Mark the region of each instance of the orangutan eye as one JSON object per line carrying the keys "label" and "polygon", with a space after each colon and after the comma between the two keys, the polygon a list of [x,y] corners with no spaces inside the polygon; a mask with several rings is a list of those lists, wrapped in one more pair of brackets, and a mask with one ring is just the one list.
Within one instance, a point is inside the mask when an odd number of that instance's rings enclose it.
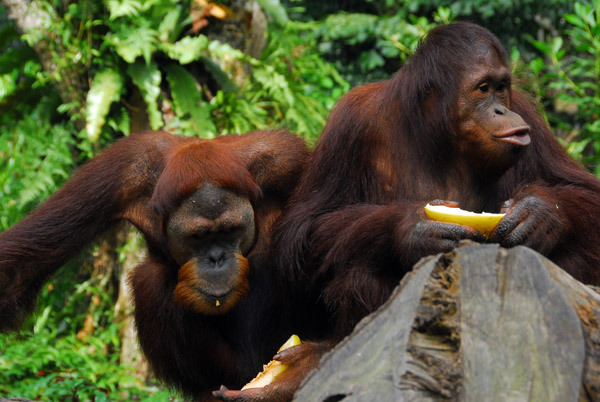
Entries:
{"label": "orangutan eye", "polygon": [[188,238],[196,240],[200,240],[205,238],[207,234],[207,229],[205,228],[197,228],[196,230],[188,234]]}
{"label": "orangutan eye", "polygon": [[487,93],[489,89],[489,85],[487,84],[483,84],[478,87],[479,91],[484,92],[482,93]]}

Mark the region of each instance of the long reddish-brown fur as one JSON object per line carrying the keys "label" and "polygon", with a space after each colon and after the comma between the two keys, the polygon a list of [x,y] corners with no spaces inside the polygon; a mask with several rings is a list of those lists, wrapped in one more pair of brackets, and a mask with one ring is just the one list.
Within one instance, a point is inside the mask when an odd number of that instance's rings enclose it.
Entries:
{"label": "long reddish-brown fur", "polygon": [[261,198],[261,190],[250,173],[233,150],[225,144],[221,144],[215,141],[197,139],[185,143],[172,150],[167,156],[166,164],[156,185],[152,196],[151,203],[161,217],[166,217],[177,208],[178,203],[198,188],[198,183],[206,182],[217,183],[221,187],[235,190],[238,194],[247,198],[254,203]]}
{"label": "long reddish-brown fur", "polygon": [[[285,277],[298,309],[298,323],[311,322],[305,329],[307,334],[338,339],[348,333],[359,319],[382,304],[403,275],[422,257],[439,251],[433,247],[434,242],[419,237],[417,224],[422,217],[418,212],[426,202],[437,199],[458,201],[465,210],[497,212],[503,201],[511,199],[516,202],[533,195],[554,209],[547,217],[553,230],[548,233],[533,232],[524,244],[533,246],[579,280],[596,285],[600,281],[600,182],[570,158],[525,95],[513,89],[510,108],[521,116],[530,127],[531,144],[526,148],[516,164],[500,175],[489,173],[480,181],[476,176],[487,169],[488,156],[480,154],[476,166],[469,166],[457,147],[457,117],[454,112],[461,78],[476,61],[470,56],[478,41],[489,44],[507,64],[509,59],[501,44],[489,31],[471,24],[457,23],[436,29],[421,43],[414,57],[389,80],[357,87],[341,98],[331,115],[276,232],[276,256],[281,274]],[[475,173],[472,179],[463,182],[461,174],[471,168]]]}
{"label": "long reddish-brown fur", "polygon": [[[136,327],[142,348],[157,376],[169,384],[200,400],[213,400],[211,393],[222,384],[238,388],[257,373],[290,334],[282,294],[273,274],[272,263],[268,257],[273,225],[295,185],[308,154],[304,141],[284,131],[263,131],[240,136],[230,135],[209,141],[175,136],[164,132],[137,134],[120,140],[80,169],[67,183],[29,216],[0,235],[0,331],[16,330],[26,315],[33,310],[38,293],[45,280],[98,235],[122,220],[130,221],[141,231],[147,241],[148,258],[134,270],[130,279],[134,295]],[[174,297],[179,267],[169,253],[161,224],[186,197],[205,182],[225,188],[252,202],[256,229],[254,245],[246,255],[238,257],[240,268],[239,280],[250,288],[240,287],[237,303],[228,313],[216,316],[202,314],[178,304]],[[193,272],[184,267],[183,280],[195,281]]]}

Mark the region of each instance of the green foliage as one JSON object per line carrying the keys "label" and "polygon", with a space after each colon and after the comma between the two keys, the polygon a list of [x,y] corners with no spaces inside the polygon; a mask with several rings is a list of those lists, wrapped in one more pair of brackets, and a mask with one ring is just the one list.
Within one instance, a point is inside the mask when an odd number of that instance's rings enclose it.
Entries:
{"label": "green foliage", "polygon": [[[481,23],[501,22],[498,26],[500,32],[505,28],[509,28],[511,33],[514,33],[515,24],[520,24],[525,21],[533,23],[538,16],[552,17],[555,22],[561,17],[565,10],[569,9],[570,2],[565,0],[547,0],[542,2],[537,0],[440,0],[416,0],[409,3],[408,8],[409,11],[415,13],[419,12],[422,13],[430,12],[440,6],[448,7],[454,15],[464,18],[469,17],[477,19]],[[404,3],[396,0],[385,0],[389,7],[396,7]]]}
{"label": "green foliage", "polygon": [[[0,127],[7,127],[0,131],[0,201],[0,229],[6,229],[26,215],[30,210],[58,188],[70,175],[75,163],[72,158],[71,151],[74,141],[70,134],[73,129],[69,123],[56,125],[51,124],[47,116],[51,112],[47,109],[54,107],[57,99],[45,98],[31,113],[15,123],[11,129],[2,123],[11,123],[10,116],[0,116]],[[32,135],[32,133],[40,133],[43,135]]]}
{"label": "green foliage", "polygon": [[[37,60],[34,52],[27,44],[19,39],[20,35],[12,24],[7,23],[4,9],[0,6],[0,115],[5,119],[7,114],[15,113],[14,117],[18,118],[28,110],[27,106],[34,105],[45,95],[38,84],[32,88],[41,71],[41,67]],[[17,101],[25,106],[16,110],[11,110],[12,103]]]}
{"label": "green foliage", "polygon": [[63,183],[70,174],[76,163],[73,158],[74,145],[73,126],[70,122],[60,120],[57,110],[61,104],[56,90],[47,84],[42,69],[35,54],[27,44],[20,40],[20,35],[13,26],[7,22],[4,9],[0,7],[0,230],[7,228],[21,219]]}
{"label": "green foliage", "polygon": [[[457,20],[474,22],[491,29],[503,42],[507,47],[518,46],[521,52],[528,55],[535,50],[522,38],[525,34],[536,35],[540,28],[561,27],[563,23],[563,15],[573,11],[573,2],[569,0],[449,0],[414,0],[410,1],[396,0],[347,0],[341,3],[331,2],[325,2],[318,0],[286,0],[286,4],[290,7],[292,18],[306,18],[310,15],[313,19],[322,20],[326,16],[343,10],[347,13],[369,14],[375,16],[379,19],[398,15],[404,20],[408,20],[409,16],[413,15],[433,20],[436,12],[441,8],[448,9],[450,14]],[[352,60],[352,56],[344,59]]]}
{"label": "green foliage", "polygon": [[[93,279],[79,283],[80,278],[76,271],[79,267],[73,265],[70,269],[66,268],[44,288],[41,305],[46,305],[25,326],[20,335],[0,335],[0,395],[7,397],[23,397],[48,401],[113,401],[117,400],[164,401],[169,400],[169,392],[153,386],[147,386],[132,375],[133,369],[119,364],[119,354],[114,352],[120,348],[118,328],[112,316],[112,299],[96,286]],[[76,335],[89,314],[96,330],[84,337]]]}
{"label": "green foliage", "polygon": [[106,69],[96,74],[93,82],[87,95],[86,104],[86,130],[89,140],[94,143],[98,140],[101,129],[105,122],[105,118],[108,113],[111,104],[119,99],[123,84],[121,76],[117,71],[110,69]]}
{"label": "green foliage", "polygon": [[[140,91],[145,102],[150,125],[154,129],[163,128],[173,132],[209,138],[227,132],[240,133],[260,128],[286,126],[309,138],[317,135],[331,106],[341,91],[334,91],[330,82],[335,82],[345,89],[347,85],[327,63],[319,58],[313,43],[310,48],[297,39],[298,31],[291,27],[286,14],[279,1],[269,0],[260,3],[278,24],[271,29],[270,38],[278,37],[273,50],[269,47],[260,59],[256,59],[226,44],[199,34],[181,34],[190,22],[190,3],[177,0],[158,0],[151,2],[124,1],[106,2],[111,16],[107,24],[109,32],[103,39],[102,63],[106,64],[110,57],[105,57],[113,50],[117,57],[111,62],[121,73],[125,82],[131,81]],[[167,122],[162,121],[158,105],[169,104],[173,111]],[[240,69],[246,72],[245,82],[239,87],[235,85]],[[217,83],[216,93],[211,94],[206,84],[211,79]],[[192,72],[200,68],[207,72],[209,77],[200,77]],[[169,86],[168,91],[159,86],[165,79]],[[315,74],[321,75],[317,80],[313,78]]]}
{"label": "green foliage", "polygon": [[[170,84],[171,92],[177,116],[181,120],[180,127],[184,128],[184,132],[203,133],[202,137],[210,138],[214,137],[216,130],[214,125],[211,120],[210,111],[210,105],[203,101],[202,96],[197,87],[193,76],[185,69],[178,65],[173,64],[166,67],[167,80]],[[189,126],[184,124],[189,122]]]}
{"label": "green foliage", "polygon": [[281,4],[279,0],[257,0],[258,3],[265,12],[270,15],[277,24],[281,27],[285,26],[289,21],[287,13],[285,9]]}
{"label": "green foliage", "polygon": [[160,87],[162,79],[161,73],[155,63],[146,64],[145,62],[138,61],[128,66],[127,72],[132,81],[139,89],[146,105],[146,111],[148,115],[150,127],[154,130],[161,128],[163,124],[162,115],[158,108],[157,103],[161,90]]}
{"label": "green foliage", "polygon": [[574,13],[565,15],[568,25],[562,36],[550,36],[544,41],[539,41],[529,37],[530,42],[545,56],[536,58],[529,63],[531,70],[539,77],[536,88],[542,97],[551,125],[563,134],[568,151],[575,157],[581,159],[596,175],[600,176],[600,10],[600,1],[596,0],[594,5],[579,3],[574,3]]}
{"label": "green foliage", "polygon": [[[110,70],[123,84],[125,100],[131,97],[133,89],[137,87],[142,96],[150,127],[155,130],[166,128],[173,132],[210,138],[215,135],[216,130],[211,120],[210,109],[201,92],[201,84],[181,66],[191,63],[208,54],[209,41],[204,35],[190,36],[181,34],[184,28],[189,25],[190,2],[175,0],[160,0],[144,2],[133,0],[111,0],[105,2],[110,18],[96,20],[95,25],[104,25],[108,33],[99,37],[101,53],[93,61],[100,66],[110,66]],[[176,117],[169,126],[165,126],[165,122],[159,108],[159,104],[164,101],[170,104]],[[88,127],[92,116],[98,121],[111,112],[111,118],[119,114],[120,108],[98,110],[95,115],[88,115]],[[165,78],[170,84],[170,93],[160,87]],[[128,108],[126,113],[135,113],[135,108]],[[119,100],[116,96],[107,105]],[[170,59],[176,63],[163,63]]]}
{"label": "green foliage", "polygon": [[253,73],[244,91],[237,95],[237,100],[230,116],[225,115],[222,123],[229,124],[226,120],[231,119],[232,124],[241,124],[240,119],[233,117],[237,111],[243,119],[251,118],[246,108],[256,105],[267,113],[257,113],[254,118],[257,123],[262,120],[258,128],[283,126],[303,135],[306,139],[315,140],[324,124],[329,111],[333,106],[336,99],[349,89],[349,84],[343,79],[332,65],[321,58],[315,48],[316,42],[306,25],[290,23],[284,28],[272,28],[272,34],[269,38],[267,46],[260,61],[252,61]]}
{"label": "green foliage", "polygon": [[317,25],[316,36],[320,44],[319,49],[326,57],[334,62],[336,68],[343,74],[346,79],[354,84],[389,78],[415,50],[420,39],[432,28],[437,24],[450,22],[452,18],[449,8],[439,8],[434,14],[432,23],[425,17],[418,17],[414,15],[407,16],[404,10],[390,16],[377,16],[369,14],[357,14],[341,13],[330,15]]}
{"label": "green foliage", "polygon": [[[277,0],[266,0],[261,3],[275,22],[270,37],[277,36],[276,49],[266,51],[258,60],[226,43],[189,30],[193,19],[193,2],[181,0],[156,0],[144,2],[135,0],[106,0],[102,2],[90,0],[71,4],[64,10],[54,9],[44,2],[54,19],[52,29],[61,40],[61,47],[50,41],[49,45],[56,55],[56,72],[43,72],[38,63],[33,71],[36,86],[45,85],[52,81],[59,82],[73,71],[88,79],[90,86],[86,99],[65,105],[62,110],[69,111],[73,119],[85,118],[85,135],[76,135],[77,143],[85,158],[90,157],[104,144],[121,135],[129,135],[129,122],[138,121],[140,107],[145,109],[149,127],[155,130],[166,129],[171,132],[208,138],[230,131],[239,132],[261,128],[286,126],[309,138],[316,137],[332,104],[343,91],[334,91],[332,81],[342,88],[348,87],[335,70],[318,55],[314,41],[309,46],[297,39],[301,28],[291,26],[285,10]],[[0,100],[15,91],[21,66],[15,63],[15,68],[5,72],[0,71]],[[24,36],[31,45],[46,39],[36,31]],[[131,104],[137,90],[142,96],[143,105]]]}
{"label": "green foliage", "polygon": [[[413,0],[409,2],[400,0],[369,0],[365,1],[349,1],[346,9],[362,9],[367,5],[374,9],[373,13],[379,15],[391,15],[399,13],[411,14],[431,18],[439,7],[448,8],[453,16],[458,20],[474,22],[489,28],[498,35],[507,46],[516,46],[526,45],[521,39],[524,34],[534,35],[541,25],[548,26],[559,26],[563,15],[572,10],[572,1],[568,0],[448,0]],[[308,7],[315,7],[316,0],[309,0],[301,2]]]}

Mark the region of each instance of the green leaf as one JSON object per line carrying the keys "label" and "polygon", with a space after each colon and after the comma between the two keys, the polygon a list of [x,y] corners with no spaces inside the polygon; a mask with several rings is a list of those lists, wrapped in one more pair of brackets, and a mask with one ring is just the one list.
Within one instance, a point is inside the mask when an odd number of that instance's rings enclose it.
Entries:
{"label": "green leaf", "polygon": [[5,75],[0,75],[0,100],[1,100],[7,97],[15,91],[16,87],[12,74],[3,74]]}
{"label": "green leaf", "polygon": [[371,49],[371,50],[362,53],[360,56],[361,65],[363,66],[365,70],[372,70],[378,67],[385,65],[385,61],[381,55],[375,50]]}
{"label": "green leaf", "polygon": [[36,334],[38,334],[46,323],[50,314],[51,310],[51,306],[46,306],[48,307],[45,307],[41,315],[37,318],[33,331]]}
{"label": "green leaf", "polygon": [[285,76],[275,71],[273,67],[269,66],[263,66],[263,68],[256,68],[254,71],[254,79],[261,84],[274,99],[276,101],[282,105],[293,106],[295,99],[288,82]]}
{"label": "green leaf", "polygon": [[322,87],[329,89],[332,89],[334,86],[334,80],[327,76],[322,76],[319,83]]}
{"label": "green leaf", "polygon": [[152,54],[157,45],[156,32],[151,29],[143,27],[131,29],[124,29],[115,35],[107,36],[107,40],[111,42],[117,52],[127,63],[131,63],[135,62],[136,58],[143,55],[146,63],[150,63]]}
{"label": "green leaf", "polygon": [[580,28],[585,29],[585,24],[580,18],[573,14],[566,14],[565,16],[564,14],[564,19],[571,24]]}
{"label": "green leaf", "polygon": [[103,126],[111,104],[119,99],[123,83],[121,75],[116,70],[107,69],[95,75],[90,90],[87,95],[85,115],[86,119],[86,133],[90,142],[95,143],[98,139]]}
{"label": "green leaf", "polygon": [[182,64],[187,64],[198,59],[202,56],[203,51],[208,49],[209,40],[204,36],[203,35],[196,37],[192,37],[186,36],[181,40],[173,44],[169,43],[161,43],[160,47],[170,58],[178,61]]}
{"label": "green leaf", "polygon": [[129,113],[125,107],[121,107],[119,112],[115,114],[112,118],[108,118],[107,125],[117,132],[123,133],[126,137],[130,135],[131,121]]}
{"label": "green leaf", "polygon": [[584,4],[577,2],[574,3],[574,8],[575,14],[577,14],[583,21],[591,26],[595,26],[595,21],[593,15],[592,16],[593,13],[590,5],[588,4]]}
{"label": "green leaf", "polygon": [[178,32],[181,24],[179,20],[181,13],[181,8],[177,7],[167,12],[163,19],[158,28],[159,38],[162,42],[166,42],[170,41],[172,34]]}
{"label": "green leaf", "polygon": [[209,42],[208,49],[211,57],[221,59],[241,60],[253,65],[257,63],[255,59],[247,55],[241,51],[232,47],[232,46],[226,43],[219,42],[218,40],[213,40]]}
{"label": "green leaf", "polygon": [[163,122],[162,115],[158,108],[157,101],[160,93],[161,73],[155,63],[147,64],[140,61],[128,66],[127,72],[131,77],[133,82],[139,89],[146,104],[150,125],[153,130],[156,130],[163,126]]}
{"label": "green leaf", "polygon": [[550,54],[550,49],[548,45],[544,42],[536,40],[531,40],[532,45],[545,54]]}
{"label": "green leaf", "polygon": [[191,74],[184,68],[178,65],[172,64],[165,68],[167,74],[166,78],[169,83],[174,104],[174,109],[177,116],[183,119],[187,118],[191,120],[193,133],[198,136],[206,138],[212,138],[216,133],[216,128],[212,120],[210,105],[203,101],[201,94],[197,87],[197,83]]}
{"label": "green leaf", "polygon": [[280,26],[284,26],[288,23],[289,19],[286,11],[279,0],[257,0],[258,3],[265,12],[272,17],[275,23]]}
{"label": "green leaf", "polygon": [[450,8],[448,7],[438,7],[437,11],[435,12],[433,17],[436,22],[447,23],[451,21],[452,17],[452,13]]}
{"label": "green leaf", "polygon": [[136,0],[109,0],[105,3],[110,13],[110,19],[113,20],[125,16],[134,16],[138,15],[139,11],[142,7],[141,3]]}
{"label": "green leaf", "polygon": [[552,53],[555,54],[561,49],[563,43],[563,39],[560,37],[555,37],[552,43]]}

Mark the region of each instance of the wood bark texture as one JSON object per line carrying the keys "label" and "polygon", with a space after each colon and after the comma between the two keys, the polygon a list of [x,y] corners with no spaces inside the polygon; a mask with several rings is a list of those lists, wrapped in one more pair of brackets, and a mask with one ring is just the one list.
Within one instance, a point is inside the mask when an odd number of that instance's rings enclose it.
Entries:
{"label": "wood bark texture", "polygon": [[494,245],[466,245],[450,253],[424,259],[404,278],[387,303],[360,322],[352,333],[323,358],[318,368],[307,377],[295,397],[296,401],[493,401],[600,401],[600,295],[574,279],[546,258],[526,247],[504,249]]}

